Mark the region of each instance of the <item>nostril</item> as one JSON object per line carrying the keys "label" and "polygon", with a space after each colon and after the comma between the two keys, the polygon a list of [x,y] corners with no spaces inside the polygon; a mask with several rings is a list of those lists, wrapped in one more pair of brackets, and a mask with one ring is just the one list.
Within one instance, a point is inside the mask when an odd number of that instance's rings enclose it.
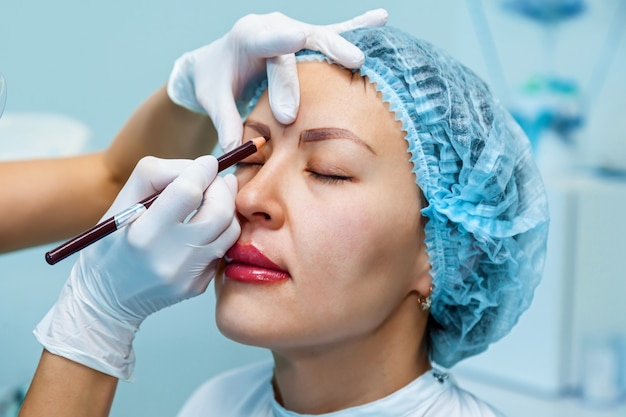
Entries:
{"label": "nostril", "polygon": [[271,220],[271,216],[267,213],[263,212],[257,212],[253,214],[256,216],[261,216],[266,220]]}

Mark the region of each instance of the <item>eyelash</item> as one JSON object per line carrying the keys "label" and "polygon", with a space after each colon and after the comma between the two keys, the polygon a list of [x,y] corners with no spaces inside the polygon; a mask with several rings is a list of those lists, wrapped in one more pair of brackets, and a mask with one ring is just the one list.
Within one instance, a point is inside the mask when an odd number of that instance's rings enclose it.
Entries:
{"label": "eyelash", "polygon": [[235,164],[235,169],[238,170],[246,168],[255,167],[261,167],[263,164],[259,162],[239,162]]}
{"label": "eyelash", "polygon": [[321,174],[317,172],[311,170],[307,170],[310,176],[319,181],[326,183],[333,184],[351,181],[353,177],[346,176]]}
{"label": "eyelash", "polygon": [[[314,179],[321,182],[330,184],[334,184],[351,181],[352,177],[348,176],[334,175],[322,174],[307,168],[307,173]],[[235,165],[237,170],[254,167],[258,169],[264,165],[260,162],[240,162]]]}

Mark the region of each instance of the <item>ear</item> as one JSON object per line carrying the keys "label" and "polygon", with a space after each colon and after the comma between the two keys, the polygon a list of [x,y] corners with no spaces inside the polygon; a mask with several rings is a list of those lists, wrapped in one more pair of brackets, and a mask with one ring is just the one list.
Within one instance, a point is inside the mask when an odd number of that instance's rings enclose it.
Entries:
{"label": "ear", "polygon": [[412,289],[418,293],[420,297],[424,298],[430,296],[432,291],[432,277],[430,273],[431,269],[430,259],[427,253],[425,244],[422,244],[415,260],[412,285]]}

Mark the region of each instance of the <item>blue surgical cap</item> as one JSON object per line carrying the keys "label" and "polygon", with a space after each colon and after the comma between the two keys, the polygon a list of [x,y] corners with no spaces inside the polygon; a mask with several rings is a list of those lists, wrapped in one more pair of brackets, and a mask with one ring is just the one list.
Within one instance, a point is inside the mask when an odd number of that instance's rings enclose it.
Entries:
{"label": "blue surgical cap", "polygon": [[[492,95],[487,85],[469,69],[440,49],[393,27],[355,29],[341,34],[365,53],[365,63],[358,71],[374,85],[402,125],[417,183],[428,203],[421,212],[428,220],[425,225],[425,242],[431,265],[433,289],[429,331],[431,360],[444,367],[450,367],[465,358],[485,351],[490,344],[506,335],[529,306],[541,276],[545,257],[548,226],[548,205],[543,182],[534,161],[529,140],[504,107]],[[266,84],[251,90],[251,98],[240,101],[243,117],[255,105]],[[297,61],[328,60],[322,53],[307,50],[297,53]]]}

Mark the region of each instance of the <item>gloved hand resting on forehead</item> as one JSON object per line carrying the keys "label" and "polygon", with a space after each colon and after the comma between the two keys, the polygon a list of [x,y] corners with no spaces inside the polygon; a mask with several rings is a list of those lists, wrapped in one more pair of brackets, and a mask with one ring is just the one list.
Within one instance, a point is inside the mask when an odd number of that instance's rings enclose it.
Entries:
{"label": "gloved hand resting on forehead", "polygon": [[[134,370],[133,338],[143,320],[149,315],[161,309],[204,292],[214,275],[217,262],[239,237],[240,227],[235,215],[234,201],[237,190],[237,181],[233,175],[217,176],[217,160],[212,156],[203,156],[194,161],[157,159],[152,157],[142,159],[104,218],[110,217],[156,191],[165,188],[159,197],[145,213],[131,225],[84,249],[76,262],[56,304],[36,328],[35,335],[48,351],[108,374],[124,379],[130,379]],[[185,220],[201,205],[190,220]]]}
{"label": "gloved hand resting on forehead", "polygon": [[270,105],[277,120],[285,125],[295,121],[299,106],[299,87],[294,53],[302,49],[318,50],[335,62],[349,68],[358,68],[363,62],[365,55],[357,48],[338,34],[355,28],[385,25],[388,16],[385,10],[377,9],[341,23],[321,26],[308,24],[290,18],[280,13],[260,15],[248,15],[240,19],[226,35],[207,45],[182,55],[175,64],[168,83],[168,94],[173,102],[192,111],[208,114],[216,127],[221,148],[227,152],[241,143],[242,122],[235,102],[243,92],[247,85],[256,82],[267,69]]}

